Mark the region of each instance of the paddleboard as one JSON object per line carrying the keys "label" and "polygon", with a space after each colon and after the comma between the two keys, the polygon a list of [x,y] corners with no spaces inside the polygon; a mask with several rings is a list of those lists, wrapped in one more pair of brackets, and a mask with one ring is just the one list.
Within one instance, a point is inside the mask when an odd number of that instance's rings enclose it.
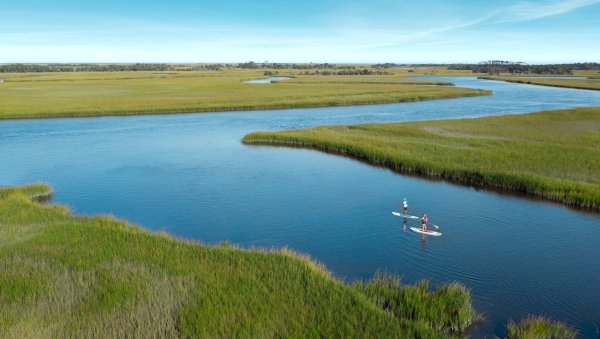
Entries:
{"label": "paddleboard", "polygon": [[398,217],[410,219],[416,220],[420,220],[422,218],[420,217],[411,215],[403,214],[399,212],[392,212],[392,214]]}
{"label": "paddleboard", "polygon": [[442,233],[435,231],[429,230],[424,231],[420,228],[412,227],[410,227],[411,231],[422,234],[434,236],[441,236],[442,234]]}

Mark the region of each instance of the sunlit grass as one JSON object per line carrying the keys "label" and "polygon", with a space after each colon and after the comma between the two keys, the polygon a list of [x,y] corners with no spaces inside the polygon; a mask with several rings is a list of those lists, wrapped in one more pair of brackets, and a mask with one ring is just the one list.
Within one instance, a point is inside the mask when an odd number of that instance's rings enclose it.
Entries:
{"label": "sunlit grass", "polygon": [[576,338],[578,332],[561,322],[557,322],[541,316],[530,316],[522,320],[519,324],[512,321],[507,325],[507,339],[529,339],[533,338],[538,339],[571,339]]}
{"label": "sunlit grass", "polygon": [[[262,78],[265,70],[226,69],[222,71],[172,72],[115,72],[49,73],[16,73],[0,75],[5,81],[0,84],[0,119],[19,118],[144,114],[290,108],[401,102],[491,94],[489,91],[453,87],[443,82],[405,80],[403,71],[393,75],[369,76],[298,76],[294,79],[271,84],[247,84],[242,80]],[[296,76],[300,70],[277,70],[283,75]],[[420,86],[440,84],[445,86]]]}
{"label": "sunlit grass", "polygon": [[402,172],[414,173],[426,176],[439,177],[472,185],[492,187],[524,193],[571,205],[600,208],[600,114],[600,107],[591,107],[517,115],[511,115],[479,118],[341,126],[325,126],[306,129],[276,132],[255,132],[244,137],[243,141],[247,143],[290,145],[313,148],[348,155]]}
{"label": "sunlit grass", "polygon": [[367,282],[354,282],[353,287],[364,294],[378,306],[390,312],[400,319],[407,318],[425,322],[439,330],[450,330],[456,332],[462,332],[479,317],[472,307],[470,293],[464,286],[458,283],[446,284],[431,292],[427,281],[422,281],[414,285],[405,285],[401,283],[399,278],[388,274],[378,273],[373,279]]}

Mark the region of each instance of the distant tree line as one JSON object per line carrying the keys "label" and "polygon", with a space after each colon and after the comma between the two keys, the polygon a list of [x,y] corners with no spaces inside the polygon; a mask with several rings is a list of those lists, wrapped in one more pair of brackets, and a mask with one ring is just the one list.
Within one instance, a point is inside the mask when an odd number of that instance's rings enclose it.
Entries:
{"label": "distant tree line", "polygon": [[[385,75],[392,74],[381,70],[399,67],[447,67],[451,70],[467,70],[476,73],[501,74],[571,74],[576,70],[595,70],[600,71],[600,63],[589,62],[585,63],[557,64],[533,65],[517,62],[497,60],[493,60],[470,64],[407,64],[381,63],[372,65],[373,69],[366,68],[356,65],[321,63],[309,63],[305,64],[295,63],[257,63],[253,61],[237,64],[240,69],[265,69],[269,70],[288,69],[307,70],[303,74],[318,75]],[[172,64],[150,63],[120,64],[6,64],[0,65],[0,73],[49,72],[108,72],[131,71],[216,71],[229,67],[235,67],[235,65],[227,64]]]}
{"label": "distant tree line", "polygon": [[343,65],[324,63],[310,63],[306,64],[294,63],[270,63],[266,62],[262,63],[257,63],[253,61],[238,64],[238,67],[244,69],[299,69],[303,70],[314,69],[356,69],[356,65]]}
{"label": "distant tree line", "polygon": [[190,71],[213,70],[219,70],[226,66],[219,64],[165,64],[143,63],[137,63],[135,64],[10,64],[0,65],[0,73],[14,73],[37,72],[108,72],[131,71]]}
{"label": "distant tree line", "polygon": [[383,71],[364,68],[362,69],[350,69],[344,70],[324,71],[315,70],[314,72],[306,71],[299,74],[306,75],[322,75],[326,76],[331,75],[393,75],[393,73]]}
{"label": "distant tree line", "polygon": [[372,67],[377,68],[393,68],[401,66],[401,65],[393,63],[380,63],[372,65]]}
{"label": "distant tree line", "polygon": [[448,69],[455,70],[469,70],[475,73],[480,73],[499,74],[503,73],[516,74],[571,74],[576,70],[600,70],[600,63],[582,63],[560,64],[529,65],[522,62],[516,62],[496,60],[477,63],[479,64],[461,64],[449,65]]}

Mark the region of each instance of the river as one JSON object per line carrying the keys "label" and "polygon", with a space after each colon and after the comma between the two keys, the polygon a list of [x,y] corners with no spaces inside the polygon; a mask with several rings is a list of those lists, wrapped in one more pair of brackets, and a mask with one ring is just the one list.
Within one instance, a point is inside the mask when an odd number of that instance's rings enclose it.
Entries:
{"label": "river", "polygon": [[[530,313],[547,315],[575,326],[584,337],[594,336],[600,315],[600,214],[572,209],[558,204],[437,181],[400,175],[345,158],[309,150],[242,145],[239,140],[249,131],[286,129],[319,125],[467,117],[594,105],[600,105],[600,92],[480,80],[473,77],[427,77],[431,79],[451,81],[460,86],[493,90],[495,94],[488,96],[394,104],[323,108],[141,116],[0,121],[0,185],[14,185],[37,181],[49,182],[55,189],[53,202],[62,203],[83,214],[110,213],[146,227],[210,243],[226,241],[244,246],[277,247],[286,246],[309,255],[324,264],[337,276],[347,281],[370,278],[378,269],[398,274],[408,283],[427,278],[434,284],[459,280],[471,288],[475,308],[484,314],[486,320],[474,327],[470,333],[503,335],[506,322]],[[412,214],[427,213],[433,223],[442,226],[443,237],[426,239],[405,230],[401,220],[392,216],[391,211],[398,210],[403,197],[407,196]]]}

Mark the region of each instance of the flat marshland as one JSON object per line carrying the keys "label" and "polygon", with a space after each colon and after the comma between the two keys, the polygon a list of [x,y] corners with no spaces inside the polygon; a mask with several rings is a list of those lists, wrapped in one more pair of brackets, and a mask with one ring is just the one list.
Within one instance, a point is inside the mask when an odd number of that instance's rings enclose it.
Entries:
{"label": "flat marshland", "polygon": [[566,77],[564,78],[552,78],[530,77],[500,77],[482,77],[483,79],[504,81],[508,82],[548,86],[555,87],[574,88],[579,89],[600,90],[600,79],[589,78],[585,79],[570,79]]}
{"label": "flat marshland", "polygon": [[463,119],[341,126],[325,126],[306,129],[272,132],[256,132],[245,136],[243,142],[258,144],[277,144],[313,148],[351,156],[399,171],[447,179],[472,185],[492,187],[525,193],[570,205],[600,209],[600,135],[600,106],[567,110],[549,111],[528,114],[488,117],[473,119]]}
{"label": "flat marshland", "polygon": [[76,216],[60,205],[42,205],[31,200],[49,194],[49,187],[40,183],[28,186],[0,188],[0,336],[13,338],[42,337],[302,337],[310,336],[325,337],[403,337],[438,338],[461,332],[478,317],[471,305],[470,291],[456,283],[441,286],[431,292],[425,281],[415,285],[403,285],[394,277],[380,275],[369,281],[348,285],[338,280],[322,267],[309,259],[286,250],[245,250],[229,245],[207,246],[175,239],[165,234],[146,231],[109,216]]}
{"label": "flat marshland", "polygon": [[406,80],[407,72],[402,70],[390,75],[344,76],[301,75],[298,70],[276,70],[282,75],[292,75],[294,79],[268,84],[247,84],[244,80],[264,77],[265,70],[228,69],[218,71],[142,72],[89,72],[67,73],[12,73],[0,74],[4,81],[0,87],[0,119],[142,114],[244,110],[349,105],[400,102],[492,94],[488,91],[453,87],[449,82]]}

